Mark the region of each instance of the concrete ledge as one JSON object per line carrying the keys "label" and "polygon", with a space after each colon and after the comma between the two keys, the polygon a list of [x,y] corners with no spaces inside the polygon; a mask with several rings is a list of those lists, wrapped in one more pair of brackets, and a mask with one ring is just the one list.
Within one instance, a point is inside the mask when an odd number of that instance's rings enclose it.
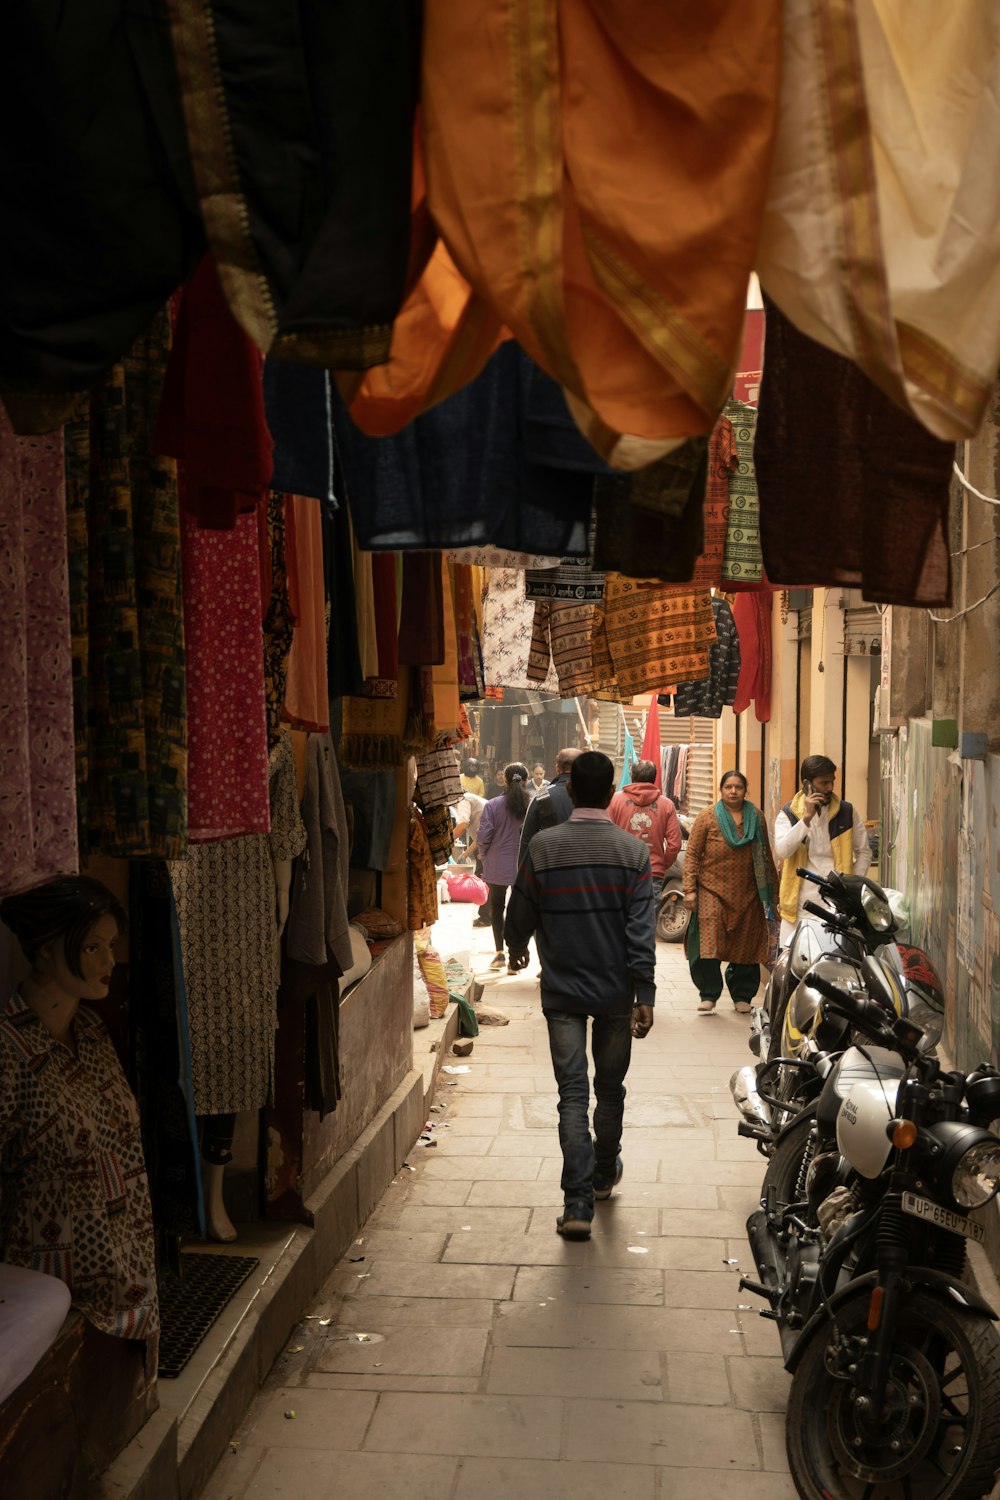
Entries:
{"label": "concrete ledge", "polygon": [[159,1410],[151,1416],[108,1471],[96,1483],[93,1500],[158,1500],[165,1495],[173,1496],[176,1491],[178,1466],[177,1457],[177,1422],[171,1414]]}
{"label": "concrete ledge", "polygon": [[[214,1327],[199,1350],[213,1353],[212,1365],[180,1420],[163,1409],[153,1415],[101,1479],[95,1500],[196,1500],[305,1308],[376,1207],[418,1137],[426,1118],[427,1079],[423,1066],[412,1069],[354,1145],[327,1174],[307,1203],[313,1227],[290,1226],[287,1242],[253,1294],[235,1329],[226,1333]],[[458,1012],[453,1008],[440,1026],[440,1050],[432,1058],[432,1082],[457,1030]],[[218,1351],[212,1351],[213,1335],[218,1339]]]}
{"label": "concrete ledge", "polygon": [[414,1045],[414,1065],[422,1070],[424,1084],[422,1126],[425,1121],[437,1084],[438,1075],[443,1064],[448,1058],[453,1043],[459,1036],[459,1013],[457,1005],[450,1004],[445,1017],[431,1020],[428,1027],[424,1028],[416,1035]]}

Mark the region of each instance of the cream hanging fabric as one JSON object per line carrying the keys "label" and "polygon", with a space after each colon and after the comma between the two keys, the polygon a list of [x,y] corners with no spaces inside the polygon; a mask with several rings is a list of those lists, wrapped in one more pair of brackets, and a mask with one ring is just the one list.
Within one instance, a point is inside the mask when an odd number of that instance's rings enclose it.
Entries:
{"label": "cream hanging fabric", "polygon": [[1000,360],[1000,216],[996,208],[996,185],[1000,178],[1000,5],[983,0],[786,0],[784,59],[778,139],[757,264],[762,286],[799,329],[858,364],[875,383],[940,438],[960,441],[978,429]]}

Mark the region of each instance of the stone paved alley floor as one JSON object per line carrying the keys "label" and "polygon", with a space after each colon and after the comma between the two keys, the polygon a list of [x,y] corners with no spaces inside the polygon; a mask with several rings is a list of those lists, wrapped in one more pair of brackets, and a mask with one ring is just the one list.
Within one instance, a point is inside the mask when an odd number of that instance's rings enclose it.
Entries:
{"label": "stone paved alley floor", "polygon": [[[524,975],[488,979],[484,1000],[509,1014],[510,1026],[480,1031],[466,1073],[440,1075],[434,1147],[416,1146],[398,1178],[289,1341],[204,1493],[207,1500],[358,1500],[384,1496],[431,1500],[793,1500],[784,1454],[785,1376],[774,1329],[737,1289],[740,1270],[753,1271],[743,1227],[763,1174],[763,1159],[737,1133],[727,1079],[747,1059],[747,1022],[722,1001],[717,1016],[699,1017],[681,949],[659,943],[655,1029],[633,1049],[623,1141],[624,1180],[598,1212],[589,1244],[566,1244],[554,1231],[560,1204],[556,1100],[534,964]],[[473,907],[444,906],[435,936],[442,953],[469,953],[481,978],[493,954],[490,932],[472,928]]]}

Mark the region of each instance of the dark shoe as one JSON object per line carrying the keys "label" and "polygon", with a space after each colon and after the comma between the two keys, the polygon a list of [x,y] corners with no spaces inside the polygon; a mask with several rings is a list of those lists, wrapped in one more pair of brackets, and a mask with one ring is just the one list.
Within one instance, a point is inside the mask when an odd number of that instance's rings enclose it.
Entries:
{"label": "dark shoe", "polygon": [[563,1215],[557,1218],[556,1225],[557,1233],[569,1240],[587,1240],[591,1237],[592,1213],[585,1204],[566,1204]]}
{"label": "dark shoe", "polygon": [[623,1161],[620,1155],[616,1162],[614,1179],[609,1183],[603,1185],[595,1175],[594,1186],[594,1195],[596,1200],[604,1200],[609,1199],[615,1186],[619,1184],[623,1176]]}
{"label": "dark shoe", "polygon": [[492,923],[490,919],[478,918],[478,917],[473,921],[472,926],[478,928],[491,927]]}

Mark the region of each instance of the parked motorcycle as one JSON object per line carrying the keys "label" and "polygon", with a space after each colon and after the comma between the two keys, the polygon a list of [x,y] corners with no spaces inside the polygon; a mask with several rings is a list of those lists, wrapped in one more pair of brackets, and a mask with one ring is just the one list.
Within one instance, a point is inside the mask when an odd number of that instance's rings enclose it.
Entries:
{"label": "parked motorcycle", "polygon": [[762,1208],[749,1217],[747,1229],[760,1280],[740,1283],[770,1303],[763,1315],[777,1322],[786,1367],[793,1375],[787,1415],[787,1453],[794,1484],[804,1500],[980,1500],[1000,1463],[1000,1343],[993,1310],[962,1281],[967,1237],[982,1241],[985,1226],[972,1215],[1000,1191],[1000,1139],[986,1127],[1000,1112],[1000,1073],[985,1064],[968,1076],[945,1072],[928,1051],[927,1036],[911,1017],[892,1017],[873,995],[882,981],[878,960],[868,954],[860,967],[869,993],[859,994],[811,969],[808,984],[820,994],[818,1025],[843,1020],[866,1040],[848,1048],[829,1068],[814,1113],[815,1150],[785,1197],[772,1181]]}
{"label": "parked motorcycle", "polygon": [[752,1013],[750,1047],[766,1054],[767,1062],[737,1070],[729,1082],[741,1119],[739,1133],[754,1138],[763,1154],[770,1155],[794,1116],[818,1096],[824,1078],[816,1063],[821,1055],[842,1051],[849,1041],[850,1024],[842,1018],[825,1018],[822,1038],[815,1034],[820,994],[806,984],[806,975],[814,971],[861,994],[865,987],[858,966],[865,955],[877,956],[881,970],[876,996],[892,1014],[905,1015],[911,998],[921,998],[926,990],[943,1007],[943,993],[932,963],[922,951],[895,942],[903,923],[891,902],[897,893],[888,892],[866,877],[833,875],[823,878],[805,869],[796,873],[816,884],[827,905],[807,903],[807,910],[822,918],[822,925],[801,921],[772,973],[763,1008]]}
{"label": "parked motorcycle", "polygon": [[824,954],[841,954],[858,959],[894,941],[903,929],[900,893],[885,890],[867,876],[842,875],[836,872],[824,877],[800,867],[796,872],[799,877],[816,885],[823,904],[807,901],[805,910],[821,919],[821,926],[810,920],[800,920],[787,947],[779,954],[766,988],[763,1007],[755,1016],[749,1047],[757,1055],[769,1060],[778,1055],[794,1055],[798,1040],[794,1033],[784,1033],[789,1001],[806,971]]}
{"label": "parked motorcycle", "polygon": [[683,942],[690,923],[691,913],[684,904],[683,874],[685,859],[685,847],[694,820],[684,814],[677,814],[682,831],[682,846],[673,864],[665,873],[657,908],[656,937],[664,942]]}

